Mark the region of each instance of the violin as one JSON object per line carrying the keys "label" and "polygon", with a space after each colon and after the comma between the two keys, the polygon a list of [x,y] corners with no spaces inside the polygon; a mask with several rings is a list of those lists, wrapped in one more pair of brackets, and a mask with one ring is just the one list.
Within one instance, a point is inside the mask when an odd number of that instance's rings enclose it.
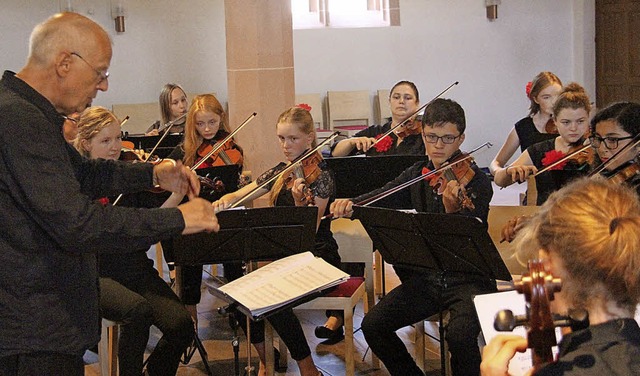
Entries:
{"label": "violin", "polygon": [[512,310],[502,310],[497,313],[494,322],[494,326],[497,331],[511,331],[517,326],[527,326],[528,347],[532,349],[532,364],[535,372],[543,365],[554,361],[553,352],[553,347],[557,345],[555,330],[556,326],[569,326],[573,331],[589,327],[588,313],[583,309],[570,310],[567,317],[554,317],[551,312],[551,303],[554,299],[554,294],[560,291],[562,284],[560,279],[555,277],[547,271],[541,260],[530,260],[528,264],[528,271],[524,273],[521,280],[514,283],[516,290],[525,296],[526,304],[526,314],[522,316],[514,316]]}
{"label": "violin", "polygon": [[610,176],[607,179],[616,184],[628,183],[629,185],[634,186],[640,184],[639,178],[640,176],[640,165],[637,158],[636,158],[617,170]]}
{"label": "violin", "polygon": [[405,124],[399,126],[400,130],[396,131],[396,135],[400,138],[404,138],[408,136],[421,134],[422,130],[422,124],[421,116],[416,116],[410,119],[403,123]]}
{"label": "violin", "polygon": [[291,172],[287,176],[283,176],[285,186],[288,190],[292,189],[295,180],[301,178],[305,180],[305,186],[303,201],[309,205],[315,205],[315,201],[313,192],[309,187],[320,175],[322,171],[319,165],[323,160],[322,156],[320,152],[316,152],[296,163]]}
{"label": "violin", "polygon": [[156,156],[147,156],[146,158],[141,155],[137,153],[134,147],[134,143],[130,141],[121,141],[121,154],[119,160],[125,161],[138,162],[147,162],[154,163],[159,161],[159,158]]}
{"label": "violin", "polygon": [[234,140],[230,139],[221,146],[217,151],[211,153],[215,146],[206,141],[198,148],[197,153],[200,158],[207,158],[202,164],[207,164],[206,166],[202,165],[202,167],[212,167],[236,164],[241,165],[243,164],[243,155],[236,147]]}
{"label": "violin", "polygon": [[462,188],[459,190],[458,197],[461,207],[471,210],[475,210],[475,206],[469,197],[464,187],[474,178],[475,172],[472,167],[474,159],[467,154],[460,153],[443,164],[440,172],[426,178],[430,186],[438,195],[442,195],[449,181],[453,180],[458,181]]}
{"label": "violin", "polygon": [[558,134],[557,126],[556,126],[555,122],[551,116],[550,118],[545,125],[545,132],[548,134]]}

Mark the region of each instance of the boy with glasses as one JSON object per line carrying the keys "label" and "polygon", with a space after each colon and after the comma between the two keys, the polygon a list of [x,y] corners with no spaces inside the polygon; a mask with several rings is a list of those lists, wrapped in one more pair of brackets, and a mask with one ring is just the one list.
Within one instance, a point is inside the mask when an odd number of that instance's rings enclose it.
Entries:
{"label": "boy with glasses", "polygon": [[[450,312],[450,317],[446,337],[451,355],[451,364],[454,375],[479,375],[480,355],[476,340],[480,330],[472,299],[474,295],[495,292],[495,281],[453,273],[445,273],[446,287],[440,286],[443,277],[429,271],[393,266],[402,283],[371,309],[362,322],[363,333],[372,350],[383,362],[392,375],[424,375],[415,362],[398,336],[396,330],[423,320],[439,312],[441,308]],[[338,199],[331,206],[331,212],[336,216],[350,216],[354,204],[415,178],[428,170],[437,169],[461,153],[460,146],[464,142],[466,123],[464,111],[458,103],[448,99],[437,99],[426,108],[423,116],[422,135],[430,162],[418,162],[382,188],[352,199]],[[402,208],[413,208],[419,212],[434,213],[445,213],[477,217],[486,224],[490,201],[493,193],[489,178],[473,163],[470,168],[476,173],[465,188],[454,179],[447,183],[442,196],[434,192],[427,181],[421,181],[409,187]],[[464,188],[470,193],[474,208],[465,207],[461,205],[459,192]]]}

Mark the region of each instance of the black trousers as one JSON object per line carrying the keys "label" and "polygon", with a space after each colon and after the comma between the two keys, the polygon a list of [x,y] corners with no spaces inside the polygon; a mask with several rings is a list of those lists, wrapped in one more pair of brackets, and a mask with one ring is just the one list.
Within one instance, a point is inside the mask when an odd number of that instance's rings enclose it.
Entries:
{"label": "black trousers", "polygon": [[449,310],[449,321],[446,333],[446,338],[451,356],[451,365],[453,374],[467,376],[478,375],[481,358],[477,342],[480,326],[472,299],[476,295],[495,291],[495,284],[488,281],[469,282],[449,281],[446,287],[441,286],[438,278],[414,271],[407,273],[398,272],[402,283],[387,295],[367,313],[362,322],[362,330],[367,342],[392,375],[403,376],[424,375],[417,365],[396,332],[400,328],[411,325],[438,313],[441,308]]}
{"label": "black trousers", "polygon": [[139,376],[142,372],[143,357],[149,337],[149,327],[154,324],[162,333],[162,337],[149,357],[147,368],[151,375],[175,375],[181,355],[193,339],[194,327],[191,317],[183,304],[162,278],[161,279],[152,267],[149,273],[139,274],[130,278],[121,278],[117,280],[109,278],[100,278],[100,287],[101,291],[100,304],[103,317],[121,323],[121,330],[118,353],[120,376],[132,375]]}

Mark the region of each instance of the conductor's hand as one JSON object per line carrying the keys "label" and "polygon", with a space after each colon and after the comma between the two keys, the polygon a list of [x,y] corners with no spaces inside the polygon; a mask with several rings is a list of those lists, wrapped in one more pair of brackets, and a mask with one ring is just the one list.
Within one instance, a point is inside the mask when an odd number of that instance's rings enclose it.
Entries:
{"label": "conductor's hand", "polygon": [[525,182],[530,175],[537,173],[538,169],[532,165],[521,165],[519,166],[510,166],[506,168],[507,176],[509,176],[513,182],[521,182],[519,183]]}
{"label": "conductor's hand", "polygon": [[501,231],[501,241],[505,241],[512,242],[514,239],[518,231],[529,221],[531,217],[526,215],[519,215],[521,216],[516,216],[507,221],[503,227]]}
{"label": "conductor's hand", "polygon": [[356,148],[358,151],[367,152],[371,147],[376,140],[375,138],[367,137],[354,137],[350,139],[350,140],[354,148]]}
{"label": "conductor's hand", "polygon": [[[516,352],[524,352],[527,348],[527,340],[521,336],[513,335],[498,335],[490,341],[488,345],[484,347],[482,355],[482,362],[480,368],[482,376],[504,376],[509,375],[508,370],[508,366],[511,359],[515,356]],[[531,371],[526,374],[530,375]]]}
{"label": "conductor's hand", "polygon": [[354,202],[349,199],[336,199],[330,206],[330,212],[332,213],[334,218],[345,217],[350,218],[353,212],[352,206]]}
{"label": "conductor's hand", "polygon": [[201,198],[195,198],[184,204],[178,206],[178,208],[181,212],[185,223],[185,227],[182,233],[183,235],[196,233],[204,231],[209,232],[215,232],[219,231],[220,227],[212,205],[211,203]]}
{"label": "conductor's hand", "polygon": [[200,190],[200,182],[195,172],[183,165],[181,161],[176,162],[166,159],[154,166],[153,173],[154,179],[154,183],[158,185],[165,190],[181,194],[186,195],[191,199],[198,197]]}
{"label": "conductor's hand", "polygon": [[455,213],[461,210],[460,196],[461,190],[465,188],[457,182],[459,181],[453,180],[448,181],[444,191],[443,190],[442,198],[443,204],[445,208],[445,213]]}

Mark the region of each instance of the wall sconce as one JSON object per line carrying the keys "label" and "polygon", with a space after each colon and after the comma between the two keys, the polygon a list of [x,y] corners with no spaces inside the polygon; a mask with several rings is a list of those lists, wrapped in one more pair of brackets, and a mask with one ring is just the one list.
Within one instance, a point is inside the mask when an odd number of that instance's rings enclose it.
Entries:
{"label": "wall sconce", "polygon": [[115,22],[115,28],[116,32],[121,33],[125,33],[125,21],[126,11],[124,5],[124,0],[112,0],[111,7],[111,14]]}
{"label": "wall sconce", "polygon": [[491,21],[493,21],[498,18],[498,5],[500,5],[501,1],[502,0],[485,0],[486,12],[486,17]]}

